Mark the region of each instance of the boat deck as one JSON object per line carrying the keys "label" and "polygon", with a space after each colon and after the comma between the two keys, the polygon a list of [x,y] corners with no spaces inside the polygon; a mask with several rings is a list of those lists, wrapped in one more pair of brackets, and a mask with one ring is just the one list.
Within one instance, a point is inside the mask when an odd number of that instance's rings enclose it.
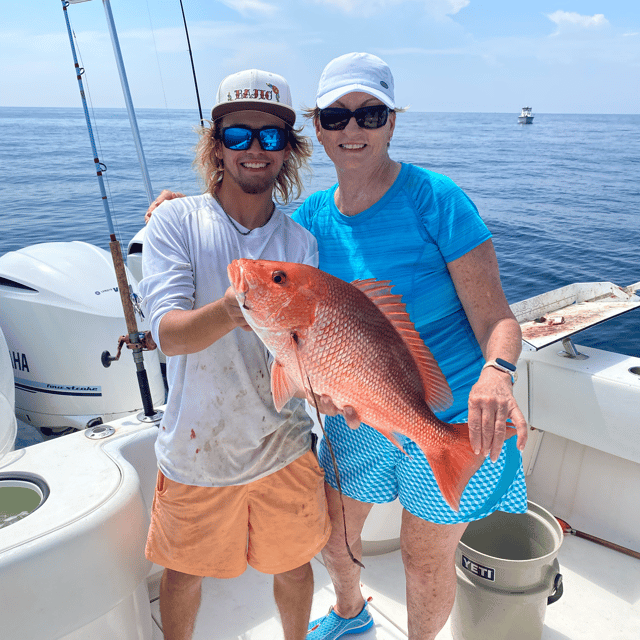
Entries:
{"label": "boat deck", "polygon": [[[640,561],[582,539],[566,535],[558,555],[565,586],[563,595],[559,601],[547,607],[542,640],[629,640],[640,637]],[[205,579],[202,602],[193,640],[275,640],[283,637],[272,596],[272,579],[249,568],[241,577],[233,580]],[[383,555],[365,557],[362,576],[365,596],[372,596],[370,607],[376,623],[372,629],[355,637],[365,640],[401,640],[407,637],[404,579],[399,550]],[[319,557],[314,559],[315,591],[312,613],[313,618],[323,615],[334,602],[334,593],[330,580]],[[162,640],[158,600],[153,597],[154,640]],[[448,622],[436,640],[450,640],[452,636]]]}
{"label": "boat deck", "polygon": [[[568,535],[564,537],[558,556],[565,591],[559,601],[547,607],[541,640],[631,640],[640,637],[640,561],[592,542]],[[283,637],[272,594],[272,577],[249,568],[241,577],[230,580],[204,579],[202,602],[193,640],[275,640]],[[407,637],[404,576],[399,550],[385,554],[365,556],[362,577],[365,597],[371,597],[370,607],[376,623],[372,629],[358,636],[364,640],[402,640]],[[315,584],[312,618],[322,616],[335,601],[333,587],[319,555],[313,561]],[[158,598],[158,574],[150,584],[153,640],[163,640]],[[19,433],[22,447],[42,441],[43,437],[30,428]],[[595,534],[607,536],[605,531],[591,529],[574,515],[571,522]],[[533,501],[544,506],[539,487],[530,486]],[[448,622],[438,636],[436,640],[452,640]],[[634,542],[618,538],[618,543],[634,546]],[[541,473],[545,477],[548,473],[545,466]],[[637,484],[629,482],[632,492]],[[616,459],[618,466],[624,462]]]}

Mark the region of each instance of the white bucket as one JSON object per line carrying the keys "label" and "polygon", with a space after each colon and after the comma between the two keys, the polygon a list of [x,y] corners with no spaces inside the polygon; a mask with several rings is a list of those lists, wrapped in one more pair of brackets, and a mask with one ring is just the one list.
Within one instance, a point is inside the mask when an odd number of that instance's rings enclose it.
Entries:
{"label": "white bucket", "polygon": [[481,520],[470,523],[456,551],[457,594],[451,617],[451,629],[454,640],[541,640],[546,606],[562,596],[562,579],[556,557],[563,539],[562,529],[552,514],[530,501],[527,512],[523,514],[496,512]]}

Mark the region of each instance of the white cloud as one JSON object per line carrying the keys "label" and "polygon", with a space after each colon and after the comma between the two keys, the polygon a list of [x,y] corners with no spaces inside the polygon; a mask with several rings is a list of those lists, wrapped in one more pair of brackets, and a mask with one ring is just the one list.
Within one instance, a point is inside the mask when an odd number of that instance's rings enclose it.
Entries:
{"label": "white cloud", "polygon": [[423,55],[427,56],[431,55],[436,56],[459,55],[465,55],[469,53],[469,50],[462,48],[438,49],[430,49],[411,47],[409,48],[383,49],[377,49],[378,53],[385,56],[400,55]]}
{"label": "white cloud", "polygon": [[605,18],[604,14],[596,14],[592,16],[582,15],[575,12],[569,12],[558,10],[551,14],[547,14],[548,18],[558,26],[557,31],[553,34],[556,35],[562,32],[589,29],[599,29],[610,25],[609,21]]}
{"label": "white cloud", "polygon": [[327,4],[343,11],[344,13],[351,14],[371,15],[400,4],[410,2],[421,5],[427,12],[438,15],[454,15],[469,4],[471,0],[314,0],[320,4]]}
{"label": "white cloud", "polygon": [[447,13],[453,14],[457,13],[462,9],[470,4],[470,0],[449,0],[447,4],[451,5],[451,11]]}
{"label": "white cloud", "polygon": [[277,6],[268,3],[261,0],[221,0],[223,4],[227,5],[230,8],[237,11],[244,17],[253,17],[257,14],[270,17],[274,15],[279,10]]}

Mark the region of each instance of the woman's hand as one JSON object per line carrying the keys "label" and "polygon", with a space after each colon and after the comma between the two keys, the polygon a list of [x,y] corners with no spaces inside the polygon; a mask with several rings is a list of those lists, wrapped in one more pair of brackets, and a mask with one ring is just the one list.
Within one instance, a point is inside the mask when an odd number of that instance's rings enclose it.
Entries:
{"label": "woman's hand", "polygon": [[326,395],[315,395],[310,392],[305,393],[300,391],[299,397],[304,397],[312,408],[317,408],[320,413],[329,416],[343,415],[348,426],[352,429],[356,429],[361,425],[361,420],[353,407],[347,405],[342,409],[338,408],[334,403],[330,396]]}
{"label": "woman's hand", "polygon": [[145,217],[145,224],[148,223],[153,211],[163,202],[169,200],[182,197],[186,197],[185,194],[178,192],[174,192],[166,189],[161,191],[160,195],[153,201],[147,210]]}
{"label": "woman's hand", "polygon": [[522,451],[526,443],[528,429],[526,421],[513,396],[511,379],[510,375],[492,367],[488,367],[482,370],[479,380],[471,389],[468,406],[469,410],[468,420],[470,441],[472,449],[477,453],[489,454],[492,461],[496,462],[500,454],[504,442],[507,436],[507,419],[511,420],[512,425],[517,431],[518,449]]}

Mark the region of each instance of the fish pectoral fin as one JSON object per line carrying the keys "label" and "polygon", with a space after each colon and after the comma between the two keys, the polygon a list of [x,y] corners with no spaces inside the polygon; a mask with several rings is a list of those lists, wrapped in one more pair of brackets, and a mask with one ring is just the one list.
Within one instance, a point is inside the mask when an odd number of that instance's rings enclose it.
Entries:
{"label": "fish pectoral fin", "polygon": [[276,410],[280,412],[284,406],[299,390],[297,383],[288,375],[284,366],[276,360],[271,367],[271,388]]}
{"label": "fish pectoral fin", "polygon": [[462,495],[470,479],[482,465],[486,458],[481,454],[474,454],[469,441],[467,424],[449,424],[448,427],[455,428],[454,438],[449,439],[443,447],[436,452],[431,451],[425,454],[430,465],[437,483],[445,500],[453,510],[458,511]]}
{"label": "fish pectoral fin", "polygon": [[408,455],[398,440],[394,432],[385,429],[377,428],[377,430],[391,442],[395,446],[402,451],[403,454]]}

